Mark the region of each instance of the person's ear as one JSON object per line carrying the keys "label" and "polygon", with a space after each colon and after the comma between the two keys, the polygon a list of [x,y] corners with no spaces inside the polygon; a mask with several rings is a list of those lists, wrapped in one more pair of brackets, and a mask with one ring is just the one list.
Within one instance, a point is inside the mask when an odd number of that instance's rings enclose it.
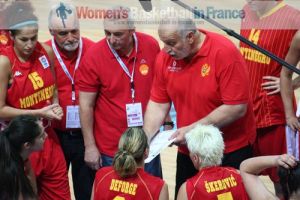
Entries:
{"label": "person's ear", "polygon": [[54,36],[54,31],[51,29],[49,29],[50,34],[53,36]]}
{"label": "person's ear", "polygon": [[132,36],[134,32],[135,34],[135,28],[131,29],[129,29],[129,32]]}
{"label": "person's ear", "polygon": [[25,142],[23,145],[23,147],[25,150],[29,150],[31,148],[31,144],[29,142]]}
{"label": "person's ear", "polygon": [[9,31],[9,36],[12,41],[16,40],[15,39],[15,37],[13,36],[11,31]]}
{"label": "person's ear", "polygon": [[196,165],[195,168],[199,169],[201,165],[202,160],[201,160],[200,156],[199,156],[196,154],[192,154],[191,158],[193,161],[194,165]]}
{"label": "person's ear", "polygon": [[193,31],[189,31],[186,36],[186,38],[189,44],[193,44],[195,40],[195,33]]}
{"label": "person's ear", "polygon": [[149,148],[146,148],[144,152],[144,159],[146,159],[148,157],[149,153]]}

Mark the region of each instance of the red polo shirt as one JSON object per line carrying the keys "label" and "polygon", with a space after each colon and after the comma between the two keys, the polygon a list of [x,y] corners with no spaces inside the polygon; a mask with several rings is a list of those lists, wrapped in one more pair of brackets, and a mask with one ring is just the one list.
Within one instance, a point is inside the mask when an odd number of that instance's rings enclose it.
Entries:
{"label": "red polo shirt", "polygon": [[[113,157],[117,149],[118,142],[121,135],[127,128],[126,108],[126,104],[132,103],[130,83],[130,79],[123,70],[111,51],[110,50],[105,38],[90,48],[84,57],[83,64],[79,69],[77,75],[78,86],[80,91],[89,92],[96,92],[99,94],[97,97],[94,110],[94,134],[97,145],[101,153]],[[153,76],[153,69],[155,58],[160,49],[157,41],[152,37],[148,35],[140,33],[136,33],[138,44],[137,54],[133,49],[132,54],[128,57],[120,57],[129,69],[130,75],[132,71],[134,62],[134,58],[136,55],[136,60],[134,77],[135,91],[135,102],[141,102],[143,115],[144,114],[148,100],[149,100],[151,87]]]}
{"label": "red polo shirt", "polygon": [[[66,130],[66,112],[67,106],[74,105],[79,105],[78,88],[76,84],[75,85],[75,93],[76,99],[74,103],[71,98],[72,92],[72,83],[71,81],[66,74],[60,64],[56,56],[53,57],[55,57],[54,62],[54,66],[56,78],[56,82],[58,93],[59,103],[60,105],[63,109],[64,113],[64,117],[60,121],[56,120],[55,123],[55,128],[59,129],[60,130]],[[69,58],[63,50],[62,52],[56,43],[56,47],[59,53],[71,76],[73,75],[78,55],[78,48],[77,50],[73,57]],[[81,65],[83,58],[89,48],[93,45],[94,45],[94,42],[86,38],[82,38],[83,45],[82,48],[82,54],[80,62],[78,68],[75,72],[81,67]],[[50,40],[45,43],[52,47],[52,43],[51,40]]]}
{"label": "red polo shirt", "polygon": [[[231,41],[220,35],[212,32],[202,31],[206,36],[204,43],[198,52],[188,64],[183,60],[175,60],[163,51],[158,55],[155,66],[156,70],[151,95],[151,100],[158,103],[162,103],[173,102],[177,115],[177,122],[178,128],[189,125],[205,117],[218,107],[224,104],[230,105],[247,104],[247,111],[245,115],[222,129],[225,145],[225,153],[229,153],[254,142],[255,136],[255,127],[251,101],[249,98],[249,83],[247,69],[244,61],[237,48],[233,45]],[[186,147],[179,147],[181,152],[188,152]]]}

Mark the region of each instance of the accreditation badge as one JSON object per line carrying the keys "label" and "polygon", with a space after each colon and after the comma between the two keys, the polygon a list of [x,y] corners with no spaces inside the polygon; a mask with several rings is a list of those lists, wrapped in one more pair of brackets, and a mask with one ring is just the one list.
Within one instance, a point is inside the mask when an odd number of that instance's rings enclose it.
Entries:
{"label": "accreditation badge", "polygon": [[77,105],[73,105],[71,106],[67,106],[66,115],[66,128],[81,128],[80,124],[79,111],[79,106]]}
{"label": "accreditation badge", "polygon": [[133,103],[131,104],[126,104],[126,109],[127,121],[127,125],[128,127],[132,127],[143,126],[143,122],[142,109],[141,103]]}

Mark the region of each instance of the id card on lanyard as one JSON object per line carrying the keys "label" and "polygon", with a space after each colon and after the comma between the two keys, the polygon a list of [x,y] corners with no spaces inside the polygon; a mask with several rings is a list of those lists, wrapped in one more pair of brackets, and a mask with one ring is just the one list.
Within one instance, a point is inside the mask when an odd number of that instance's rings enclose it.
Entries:
{"label": "id card on lanyard", "polygon": [[[110,45],[107,39],[108,48],[109,47],[114,56],[117,60],[123,70],[130,79],[130,85],[132,102],[125,105],[126,106],[126,110],[127,126],[129,127],[142,126],[143,124],[142,106],[140,102],[135,102],[135,91],[134,76],[136,61],[136,55],[134,58],[133,69],[131,75],[128,68],[122,60],[117,53]],[[133,33],[133,36],[135,44],[135,49],[137,55],[138,45],[138,41],[135,33]]]}
{"label": "id card on lanyard", "polygon": [[[56,47],[56,45],[53,37],[52,40],[52,47],[55,55],[63,70],[68,78],[70,79],[71,83],[72,90],[71,97],[72,102],[75,103],[76,98],[75,89],[75,82],[74,80],[75,72],[77,69],[79,65],[82,53],[83,43],[82,45],[82,40],[80,37],[79,44],[79,50],[74,70],[73,75],[71,75],[61,57]],[[68,105],[66,109],[66,128],[80,128],[79,107],[78,105]]]}

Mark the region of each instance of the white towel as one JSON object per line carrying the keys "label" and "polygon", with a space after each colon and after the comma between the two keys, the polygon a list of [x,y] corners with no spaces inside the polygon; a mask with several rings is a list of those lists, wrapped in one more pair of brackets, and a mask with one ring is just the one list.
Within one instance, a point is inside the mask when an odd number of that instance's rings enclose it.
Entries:
{"label": "white towel", "polygon": [[289,155],[293,155],[298,161],[299,159],[299,135],[298,131],[292,131],[290,127],[286,126],[286,140],[287,148],[287,152]]}

